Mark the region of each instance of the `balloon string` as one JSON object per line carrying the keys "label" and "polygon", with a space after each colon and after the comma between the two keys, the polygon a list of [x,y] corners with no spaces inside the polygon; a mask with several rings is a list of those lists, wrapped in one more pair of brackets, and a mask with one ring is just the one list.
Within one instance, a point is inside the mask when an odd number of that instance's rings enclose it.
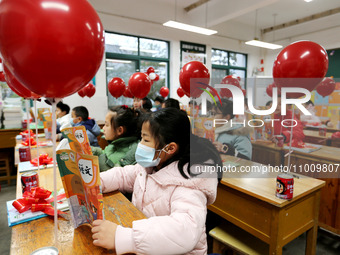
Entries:
{"label": "balloon string", "polygon": [[37,111],[36,102],[38,100],[34,99],[34,109],[35,119],[36,135],[37,151],[37,155],[38,159],[37,164],[38,162],[38,175],[40,178],[40,169],[39,154],[39,146],[38,131]]}
{"label": "balloon string", "polygon": [[25,101],[26,112],[27,124],[28,141],[29,150],[31,151],[31,141],[30,130],[29,115],[29,99],[26,98]]}
{"label": "balloon string", "polygon": [[[53,174],[54,194],[54,198],[58,197],[57,196],[57,183],[56,164],[56,103],[54,99],[50,99],[54,101],[52,101],[52,132],[53,152]],[[55,245],[57,248],[57,240],[58,240],[57,236],[58,232],[57,233],[58,229],[57,225],[58,225],[57,203],[55,200],[54,205],[54,223],[55,241]]]}
{"label": "balloon string", "polygon": [[[292,150],[291,147],[292,149],[292,145],[293,129],[293,125],[291,125],[289,146],[289,152],[293,151]],[[289,153],[288,158],[288,171],[290,171],[290,165],[291,157],[291,153]],[[294,120],[295,106],[296,105],[293,105],[292,120]]]}

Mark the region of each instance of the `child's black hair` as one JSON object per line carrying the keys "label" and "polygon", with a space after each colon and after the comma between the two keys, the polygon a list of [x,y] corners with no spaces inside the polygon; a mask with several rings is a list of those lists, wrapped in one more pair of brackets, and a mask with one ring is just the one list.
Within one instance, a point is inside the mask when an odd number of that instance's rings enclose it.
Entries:
{"label": "child's black hair", "polygon": [[171,98],[169,98],[164,101],[165,108],[171,108],[169,107],[173,108],[180,109],[180,105],[178,100]]}
{"label": "child's black hair", "polygon": [[74,111],[76,117],[81,117],[82,119],[82,121],[84,121],[88,120],[89,114],[87,108],[83,106],[77,106],[72,109],[72,111]]}
{"label": "child's black hair", "polygon": [[185,173],[183,168],[185,164],[189,163],[187,172],[191,176],[190,167],[195,164],[205,164],[206,161],[211,160],[222,168],[222,162],[219,154],[214,145],[209,140],[195,136],[191,132],[191,128],[189,119],[184,111],[173,108],[165,108],[158,111],[143,116],[143,122],[149,122],[151,135],[155,140],[156,144],[156,149],[160,149],[171,142],[175,142],[178,146],[178,152],[170,159],[161,166],[163,167],[175,161],[179,161],[178,166],[180,172],[183,177],[187,179],[190,178]]}
{"label": "child's black hair", "polygon": [[221,111],[223,116],[227,116],[228,114],[230,115],[230,119],[232,119],[234,118],[233,109],[233,102],[231,100],[224,98],[222,98],[221,100],[222,102],[222,106],[219,102],[217,105],[217,106],[220,110]]}
{"label": "child's black hair", "polygon": [[152,104],[151,100],[147,97],[146,97],[142,99],[142,108],[146,110],[147,112],[151,111],[152,105]]}
{"label": "child's black hair", "polygon": [[164,102],[164,98],[161,96],[156,96],[156,99],[155,97],[154,102],[158,101],[158,102],[162,104]]}
{"label": "child's black hair", "polygon": [[61,101],[57,103],[56,107],[60,109],[62,113],[63,112],[66,112],[66,114],[69,114],[70,108],[67,104],[65,104]]}
{"label": "child's black hair", "polygon": [[267,102],[266,105],[267,107],[271,105],[272,104],[272,100],[271,100]]}
{"label": "child's black hair", "polygon": [[140,128],[138,124],[138,119],[140,115],[140,112],[127,107],[126,105],[121,105],[123,106],[117,106],[110,108],[110,111],[115,112],[117,116],[112,116],[111,121],[111,127],[116,128],[122,125],[125,129],[125,131],[122,135],[122,137],[126,137],[135,136],[140,137]]}

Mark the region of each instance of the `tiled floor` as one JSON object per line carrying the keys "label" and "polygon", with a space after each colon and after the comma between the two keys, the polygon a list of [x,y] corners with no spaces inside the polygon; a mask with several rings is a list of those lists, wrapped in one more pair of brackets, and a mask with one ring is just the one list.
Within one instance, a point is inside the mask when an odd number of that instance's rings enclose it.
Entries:
{"label": "tiled floor", "polygon": [[[11,227],[8,227],[7,218],[6,201],[10,200],[15,199],[15,193],[16,191],[15,182],[11,187],[1,183],[0,200],[0,255],[8,255],[10,250]],[[324,231],[319,230],[317,244],[317,255],[336,255],[340,254],[340,237],[329,234]],[[305,235],[300,236],[288,244],[283,248],[283,255],[297,255],[304,254],[305,246]]]}

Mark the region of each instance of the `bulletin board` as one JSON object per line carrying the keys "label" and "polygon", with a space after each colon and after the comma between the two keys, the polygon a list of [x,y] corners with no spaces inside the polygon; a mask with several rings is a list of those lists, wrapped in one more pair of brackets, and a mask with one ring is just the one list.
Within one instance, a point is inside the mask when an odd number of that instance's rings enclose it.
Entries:
{"label": "bulletin board", "polygon": [[187,63],[191,61],[199,61],[205,64],[206,62],[206,46],[201,44],[197,44],[188,42],[181,41],[181,66],[182,67]]}

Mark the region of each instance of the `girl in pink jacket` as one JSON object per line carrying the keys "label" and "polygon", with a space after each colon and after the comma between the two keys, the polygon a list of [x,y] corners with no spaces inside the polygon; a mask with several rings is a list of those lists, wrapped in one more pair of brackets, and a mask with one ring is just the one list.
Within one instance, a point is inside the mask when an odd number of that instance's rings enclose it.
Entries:
{"label": "girl in pink jacket", "polygon": [[132,203],[149,218],[135,221],[132,228],[127,228],[105,220],[94,220],[92,231],[95,245],[110,249],[115,249],[117,254],[131,253],[142,254],[207,254],[207,246],[205,228],[207,205],[214,202],[218,183],[216,166],[223,166],[220,157],[216,149],[208,140],[192,135],[189,120],[185,112],[174,108],[166,108],[146,116],[142,126],[141,139],[136,151],[136,165],[115,168],[101,173],[102,188],[104,193],[116,190],[133,192]]}

